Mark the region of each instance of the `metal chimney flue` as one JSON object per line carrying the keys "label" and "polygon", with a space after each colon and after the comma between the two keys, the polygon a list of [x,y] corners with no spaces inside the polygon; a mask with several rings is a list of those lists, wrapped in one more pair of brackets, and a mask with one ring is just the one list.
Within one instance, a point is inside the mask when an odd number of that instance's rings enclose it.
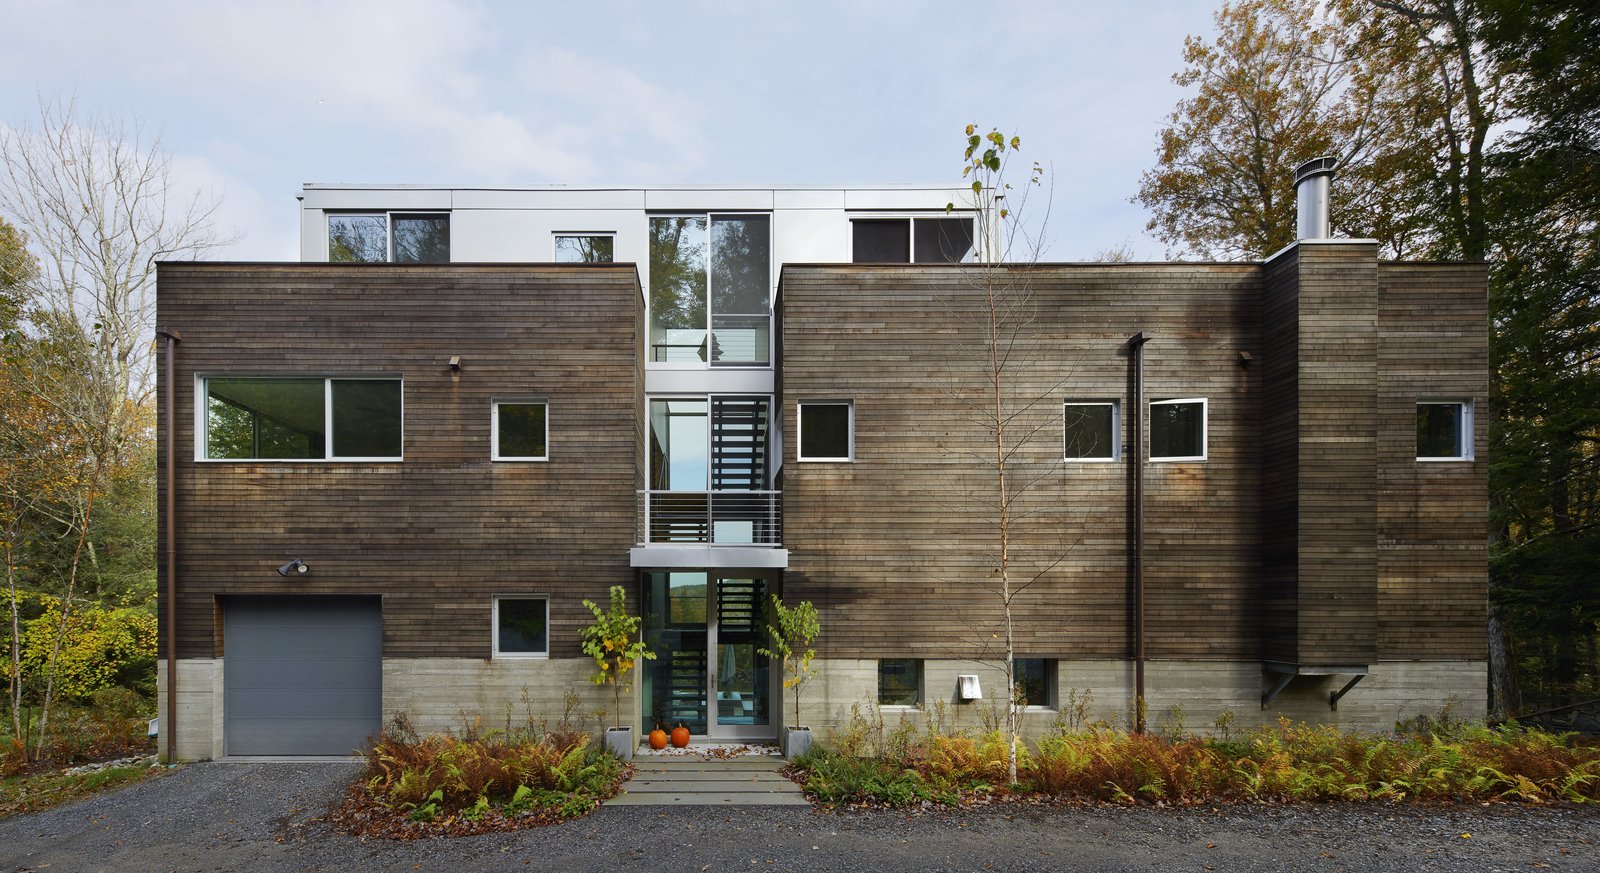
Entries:
{"label": "metal chimney flue", "polygon": [[1297,238],[1302,240],[1311,239],[1328,239],[1331,235],[1329,189],[1337,161],[1334,157],[1322,156],[1306,162],[1295,169],[1295,185],[1297,201]]}

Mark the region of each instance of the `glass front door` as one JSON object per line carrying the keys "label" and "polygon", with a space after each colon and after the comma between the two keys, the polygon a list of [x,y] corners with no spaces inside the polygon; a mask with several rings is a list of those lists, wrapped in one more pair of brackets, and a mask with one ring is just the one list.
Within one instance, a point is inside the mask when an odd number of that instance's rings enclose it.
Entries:
{"label": "glass front door", "polygon": [[673,571],[644,573],[644,613],[646,617],[646,640],[658,657],[645,664],[642,681],[645,727],[687,725],[693,735],[717,739],[770,739],[776,736],[772,720],[772,687],[775,677],[768,658],[756,651],[767,644],[765,633],[768,579]]}

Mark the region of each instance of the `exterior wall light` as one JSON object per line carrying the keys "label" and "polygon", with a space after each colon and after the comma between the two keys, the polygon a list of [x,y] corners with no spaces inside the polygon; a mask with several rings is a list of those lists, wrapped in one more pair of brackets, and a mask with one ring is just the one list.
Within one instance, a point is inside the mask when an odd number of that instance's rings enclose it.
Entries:
{"label": "exterior wall light", "polygon": [[956,697],[959,702],[965,702],[979,700],[983,697],[978,675],[969,674],[957,675],[957,682]]}
{"label": "exterior wall light", "polygon": [[292,572],[301,575],[309,573],[309,566],[302,559],[295,559],[276,568],[278,575],[288,577]]}

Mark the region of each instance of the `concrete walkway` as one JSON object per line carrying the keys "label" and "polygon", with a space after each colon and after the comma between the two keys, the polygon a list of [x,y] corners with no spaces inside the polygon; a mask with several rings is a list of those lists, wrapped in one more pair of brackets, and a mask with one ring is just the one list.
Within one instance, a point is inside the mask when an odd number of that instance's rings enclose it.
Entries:
{"label": "concrete walkway", "polygon": [[641,755],[634,759],[639,772],[623,786],[625,792],[605,803],[609,806],[720,805],[760,806],[808,804],[798,786],[779,772],[784,762],[779,756],[745,755],[722,759],[697,756],[657,756]]}

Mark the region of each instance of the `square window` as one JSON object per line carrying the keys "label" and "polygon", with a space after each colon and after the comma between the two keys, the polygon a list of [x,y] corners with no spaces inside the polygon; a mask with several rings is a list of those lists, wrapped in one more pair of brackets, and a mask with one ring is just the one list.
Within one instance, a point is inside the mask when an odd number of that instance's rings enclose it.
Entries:
{"label": "square window", "polygon": [[330,379],[331,396],[333,456],[353,458],[398,458],[402,452],[402,393],[400,379]]}
{"label": "square window", "polygon": [[1056,683],[1056,661],[1052,659],[1038,658],[1018,658],[1013,660],[1013,673],[1017,695],[1023,705],[1031,707],[1054,707],[1054,690]]}
{"label": "square window", "polygon": [[922,682],[923,662],[919,659],[879,659],[878,664],[878,704],[885,706],[917,706],[922,700]]}
{"label": "square window", "polygon": [[1471,405],[1466,402],[1418,402],[1417,407],[1416,428],[1418,460],[1463,460],[1471,458]]}
{"label": "square window", "polygon": [[1084,461],[1116,461],[1119,455],[1120,416],[1118,402],[1066,402],[1065,407],[1065,433],[1064,456],[1067,460]]}
{"label": "square window", "polygon": [[973,249],[973,220],[968,218],[921,218],[913,220],[914,259],[916,263],[962,263]]}
{"label": "square window", "polygon": [[548,599],[544,597],[521,596],[511,597],[497,597],[494,602],[494,656],[499,657],[548,657]]}
{"label": "square window", "polygon": [[393,261],[397,263],[450,263],[450,222],[448,214],[396,214],[392,216],[393,250]]}
{"label": "square window", "polygon": [[852,221],[852,262],[857,263],[911,263],[910,219],[859,219]]}
{"label": "square window", "polygon": [[1203,398],[1154,401],[1150,404],[1150,460],[1185,461],[1205,460],[1207,452],[1207,401]]}
{"label": "square window", "polygon": [[612,263],[614,256],[614,237],[609,234],[557,234],[555,238],[555,263]]}
{"label": "square window", "polygon": [[853,405],[848,402],[801,402],[798,407],[799,461],[851,461],[853,456]]}
{"label": "square window", "polygon": [[494,460],[548,460],[548,436],[547,403],[543,401],[500,401],[493,404],[493,437],[492,456]]}
{"label": "square window", "polygon": [[329,245],[328,260],[332,262],[360,262],[367,263],[384,262],[388,260],[388,220],[386,214],[328,214]]}

